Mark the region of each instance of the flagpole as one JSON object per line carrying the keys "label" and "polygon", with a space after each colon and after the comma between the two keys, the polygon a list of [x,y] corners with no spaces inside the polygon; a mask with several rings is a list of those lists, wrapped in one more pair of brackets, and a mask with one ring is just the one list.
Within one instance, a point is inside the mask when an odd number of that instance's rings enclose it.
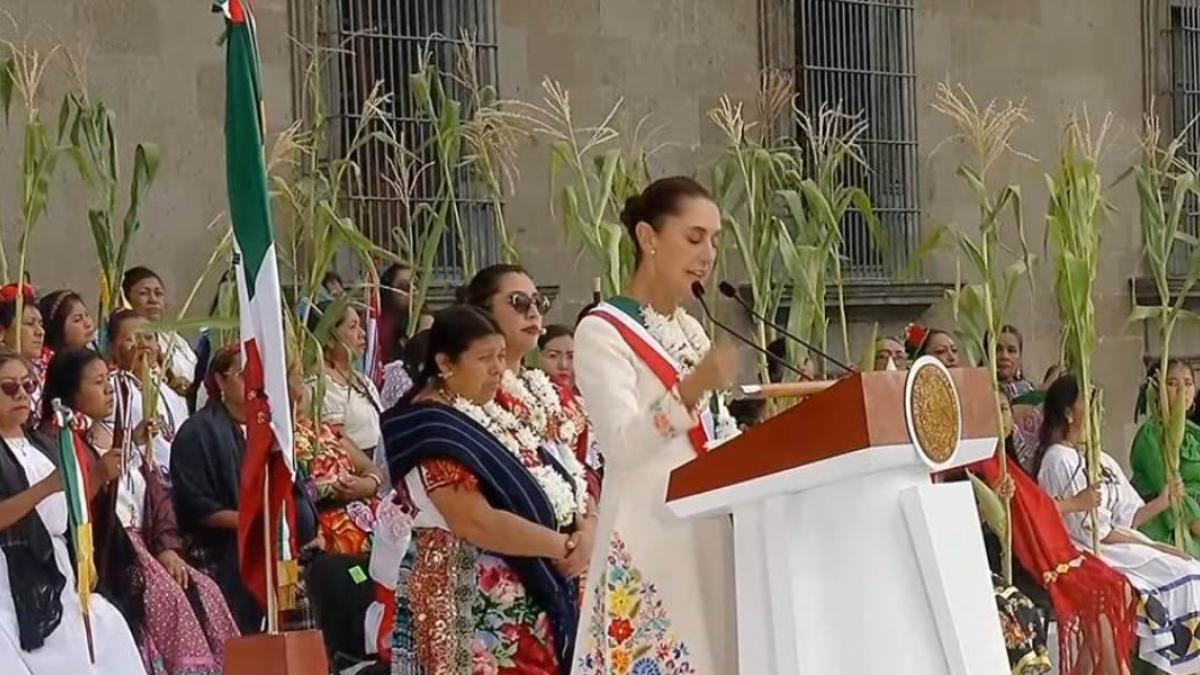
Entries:
{"label": "flagpole", "polygon": [[272,634],[278,633],[278,612],[276,586],[274,579],[274,555],[270,537],[271,527],[270,493],[269,489],[270,471],[265,471],[263,481],[263,505],[264,564],[265,570],[267,602],[267,633]]}

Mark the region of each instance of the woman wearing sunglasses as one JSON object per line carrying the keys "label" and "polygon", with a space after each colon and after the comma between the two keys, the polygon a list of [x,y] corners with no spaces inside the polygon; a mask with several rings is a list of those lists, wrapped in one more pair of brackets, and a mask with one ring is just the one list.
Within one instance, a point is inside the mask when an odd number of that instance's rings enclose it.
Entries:
{"label": "woman wearing sunglasses", "polygon": [[[95,660],[89,657],[68,535],[68,506],[56,465],[57,452],[44,437],[25,432],[31,410],[31,393],[37,387],[24,360],[9,351],[0,353],[0,659],[4,672],[19,675],[144,675],[145,669],[128,624],[117,609],[101,594],[90,595],[89,617]],[[91,468],[98,485],[116,478],[120,468],[114,458],[100,461]]]}
{"label": "woman wearing sunglasses", "polygon": [[[554,383],[544,371],[524,367],[524,359],[537,348],[539,339],[544,332],[544,319],[551,306],[550,299],[542,295],[527,272],[519,265],[497,264],[480,270],[460,292],[459,300],[487,312],[501,329],[506,341],[506,368],[496,395],[494,413],[516,417],[540,443],[553,449],[567,462],[580,468],[587,482],[589,495],[598,500],[600,485],[598,453],[594,450],[588,419],[579,400],[574,393]],[[594,518],[588,518],[583,530],[585,548],[590,552]]]}
{"label": "woman wearing sunglasses", "polygon": [[712,271],[721,221],[719,209],[702,186],[686,177],[660,179],[626,202],[621,218],[633,242],[637,264],[626,293],[602,303],[582,320],[576,332],[576,376],[607,463],[597,549],[588,572],[574,674],[587,675],[615,672],[631,653],[642,654],[631,669],[638,672],[734,673],[738,669],[730,590],[733,577],[729,553],[732,531],[729,519],[680,520],[664,504],[669,472],[736,433],[736,424],[717,392],[733,385],[737,354],[729,345],[712,348],[701,324],[680,307]]}
{"label": "woman wearing sunglasses", "polygon": [[[108,585],[122,600],[118,603],[135,632],[148,671],[170,675],[220,674],[224,651],[218,647],[239,633],[219,589],[211,579],[186,564],[182,557],[182,544],[170,495],[145,450],[149,435],[155,433],[156,422],[143,421],[133,430],[122,427],[120,418],[113,428],[100,421],[113,418],[114,394],[106,363],[96,352],[86,349],[68,349],[56,355],[49,368],[45,392],[47,401],[59,400],[71,412],[70,429],[78,444],[84,444],[97,456],[117,455],[122,470],[114,486],[100,492],[92,502],[98,569],[102,585]],[[43,411],[45,431],[59,433],[49,402]]]}

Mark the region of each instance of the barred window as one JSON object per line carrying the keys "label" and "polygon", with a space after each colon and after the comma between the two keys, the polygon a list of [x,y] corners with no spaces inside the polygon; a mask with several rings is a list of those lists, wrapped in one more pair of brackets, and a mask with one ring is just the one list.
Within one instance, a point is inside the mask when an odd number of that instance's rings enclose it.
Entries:
{"label": "barred window", "polygon": [[[1200,112],[1200,4],[1194,0],[1172,0],[1169,15],[1168,40],[1169,44],[1168,67],[1169,71],[1170,131],[1172,136],[1183,133],[1184,141],[1181,151],[1182,157],[1194,166],[1200,165],[1200,120],[1196,119]],[[1200,234],[1200,206],[1194,198],[1190,198],[1186,230],[1193,235]],[[1188,252],[1178,245],[1171,263],[1172,273],[1182,276],[1186,274]]]}
{"label": "barred window", "polygon": [[[386,115],[398,134],[402,134],[407,147],[419,154],[418,163],[436,165],[433,125],[420,116],[410,93],[410,76],[420,69],[421,55],[426,49],[447,93],[463,105],[463,117],[470,114],[471,93],[454,74],[465,40],[473,43],[474,66],[483,85],[495,88],[497,77],[496,54],[496,0],[323,0],[318,41],[333,54],[325,74],[332,157],[343,156],[362,117],[362,105],[377,82],[393,98]],[[423,232],[413,231],[414,223],[406,222],[400,198],[386,179],[390,174],[388,149],[377,140],[361,148],[355,155],[362,171],[361,184],[350,193],[351,213],[362,231],[378,245],[394,250],[398,244],[393,233],[401,230],[419,251]],[[470,252],[478,266],[495,260],[497,245],[493,226],[493,208],[466,170],[457,166],[452,171],[457,206]],[[457,231],[450,225],[441,241],[434,269],[435,280],[446,282],[460,279],[465,265]],[[433,166],[421,174],[412,195],[414,205],[435,200],[443,181],[441,167]]]}
{"label": "barred window", "polygon": [[848,166],[847,181],[864,189],[870,197],[888,244],[883,250],[876,246],[860,213],[848,213],[844,228],[844,251],[852,278],[886,280],[905,265],[920,238],[915,74],[913,29],[915,0],[787,0],[794,3],[795,55],[798,107],[815,118],[822,106],[836,107],[846,114],[863,116],[868,125],[861,147],[868,167]]}

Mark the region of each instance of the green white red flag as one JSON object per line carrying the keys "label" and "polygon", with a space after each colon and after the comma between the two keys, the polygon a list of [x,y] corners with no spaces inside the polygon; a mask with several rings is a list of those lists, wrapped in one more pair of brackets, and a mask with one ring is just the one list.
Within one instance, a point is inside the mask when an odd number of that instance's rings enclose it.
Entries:
{"label": "green white red flag", "polygon": [[226,17],[226,67],[227,79],[225,133],[228,200],[233,229],[243,352],[243,375],[246,393],[246,451],[242,466],[238,526],[239,562],[243,582],[264,608],[271,609],[268,598],[276,597],[269,587],[275,575],[274,561],[291,559],[295,550],[293,485],[295,468],[282,313],[283,304],[275,249],[264,148],[264,124],[258,51],[252,9],[248,0],[224,0],[217,4]]}

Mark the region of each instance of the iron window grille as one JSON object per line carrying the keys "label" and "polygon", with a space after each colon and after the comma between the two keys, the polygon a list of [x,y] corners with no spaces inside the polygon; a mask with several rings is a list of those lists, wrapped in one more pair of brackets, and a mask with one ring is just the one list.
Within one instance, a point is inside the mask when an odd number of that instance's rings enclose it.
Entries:
{"label": "iron window grille", "polygon": [[[411,96],[410,77],[420,69],[422,53],[426,51],[448,95],[463,104],[462,117],[470,116],[471,91],[454,77],[456,62],[467,39],[472,43],[481,86],[497,86],[496,0],[324,0],[317,35],[320,45],[332,51],[325,77],[330,135],[329,157],[344,155],[362,118],[362,104],[378,81],[393,100],[384,115],[404,144],[417,154],[416,165],[429,165],[416,182],[411,197],[413,206],[434,203],[443,179],[432,142],[435,127],[420,116]],[[360,149],[356,157],[361,169],[361,182],[349,193],[350,215],[373,243],[396,251],[399,245],[395,232],[403,232],[407,241],[420,251],[424,232],[418,231],[420,219],[407,223],[402,200],[388,181],[390,152],[382,141],[373,141]],[[453,173],[455,199],[465,235],[477,267],[496,260],[498,244],[493,225],[495,208],[466,168],[456,166]],[[433,270],[435,282],[450,283],[462,279],[464,267],[463,254],[455,228],[450,224],[441,240]]]}

